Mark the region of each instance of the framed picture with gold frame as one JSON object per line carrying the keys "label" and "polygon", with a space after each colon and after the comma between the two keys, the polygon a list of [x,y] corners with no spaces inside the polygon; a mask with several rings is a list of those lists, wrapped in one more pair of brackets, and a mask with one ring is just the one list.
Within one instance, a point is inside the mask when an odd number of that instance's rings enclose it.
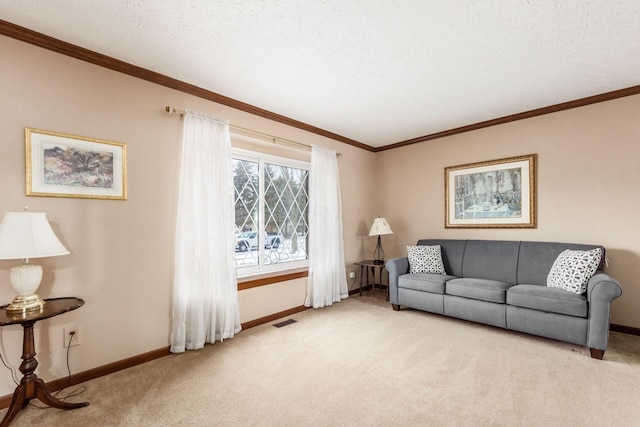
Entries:
{"label": "framed picture with gold frame", "polygon": [[123,200],[127,199],[126,144],[54,132],[25,128],[26,167],[26,196],[89,198]]}
{"label": "framed picture with gold frame", "polygon": [[536,154],[521,156],[448,167],[445,168],[445,228],[536,228]]}

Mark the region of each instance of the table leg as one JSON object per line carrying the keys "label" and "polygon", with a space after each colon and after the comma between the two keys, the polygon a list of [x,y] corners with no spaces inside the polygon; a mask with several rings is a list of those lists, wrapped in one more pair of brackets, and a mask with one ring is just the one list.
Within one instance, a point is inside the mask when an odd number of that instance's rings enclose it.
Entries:
{"label": "table leg", "polygon": [[22,357],[23,361],[19,368],[23,375],[20,383],[14,392],[10,406],[4,418],[0,423],[0,427],[4,427],[9,425],[18,412],[26,406],[32,398],[36,398],[49,406],[61,409],[75,409],[89,405],[89,402],[73,403],[67,403],[54,398],[46,389],[44,382],[34,372],[38,365],[36,358],[33,328],[35,321],[23,324],[24,331],[23,338],[23,352]]}
{"label": "table leg", "polygon": [[371,267],[372,281],[372,291],[375,292],[376,278],[376,269],[375,267]]}
{"label": "table leg", "polygon": [[[376,270],[381,270],[377,267],[371,266],[370,268],[370,272],[372,276],[372,286],[371,290],[373,295],[375,293],[376,279]],[[380,290],[382,289],[381,286],[382,286],[381,279],[381,274],[377,283]]]}
{"label": "table leg", "polygon": [[9,408],[4,418],[0,424],[0,426],[4,427],[9,425],[10,423],[20,410],[24,407],[26,390],[26,385],[21,383],[15,391]]}
{"label": "table leg", "polygon": [[[386,301],[389,301],[390,299],[390,288],[389,277],[389,273],[387,273],[388,280],[387,281],[387,297]],[[382,270],[381,272],[381,279],[382,277]]]}
{"label": "table leg", "polygon": [[361,266],[361,283],[367,292],[368,292],[368,289],[366,287],[368,284],[368,268],[365,266]]}
{"label": "table leg", "polygon": [[366,268],[366,278],[367,292],[371,292],[370,283],[369,284],[370,270],[372,268],[368,267],[364,267]]}

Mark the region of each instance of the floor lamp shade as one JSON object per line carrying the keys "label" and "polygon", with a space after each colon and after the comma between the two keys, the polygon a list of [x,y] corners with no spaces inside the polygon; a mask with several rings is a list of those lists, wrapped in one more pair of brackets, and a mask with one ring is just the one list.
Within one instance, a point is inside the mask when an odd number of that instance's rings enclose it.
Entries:
{"label": "floor lamp shade", "polygon": [[47,220],[45,213],[25,212],[10,212],[5,214],[0,226],[0,260],[22,259],[23,263],[11,269],[10,279],[13,287],[18,295],[11,304],[7,307],[7,311],[18,312],[25,312],[39,309],[44,306],[44,302],[36,293],[42,277],[42,266],[29,263],[29,258],[38,258],[65,255],[70,253],[59,240]]}
{"label": "floor lamp shade", "polygon": [[369,236],[378,236],[376,248],[374,252],[374,264],[383,264],[385,255],[382,248],[381,239],[380,235],[390,234],[394,234],[385,218],[379,217],[374,220],[369,233]]}

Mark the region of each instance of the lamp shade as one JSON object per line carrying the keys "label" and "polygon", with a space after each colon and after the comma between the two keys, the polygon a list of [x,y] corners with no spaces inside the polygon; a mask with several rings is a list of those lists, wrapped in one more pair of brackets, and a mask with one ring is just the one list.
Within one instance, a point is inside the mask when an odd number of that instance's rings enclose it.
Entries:
{"label": "lamp shade", "polygon": [[385,218],[379,217],[374,220],[369,233],[369,237],[370,236],[392,234],[394,234]]}
{"label": "lamp shade", "polygon": [[58,239],[46,218],[46,213],[28,212],[7,212],[0,224],[0,259],[4,260],[11,259],[26,259],[65,255],[69,254],[69,252]]}

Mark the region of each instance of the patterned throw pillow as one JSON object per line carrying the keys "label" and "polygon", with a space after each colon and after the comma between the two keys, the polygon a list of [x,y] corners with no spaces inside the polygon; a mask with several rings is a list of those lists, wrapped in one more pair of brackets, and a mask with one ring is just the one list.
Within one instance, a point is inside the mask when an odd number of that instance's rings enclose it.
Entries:
{"label": "patterned throw pillow", "polygon": [[589,251],[577,250],[566,250],[559,254],[554,263],[547,278],[547,286],[561,289],[578,294],[583,294],[587,289],[587,285],[588,281],[595,273],[602,257],[602,248],[597,248]]}
{"label": "patterned throw pillow", "polygon": [[410,265],[410,274],[427,273],[446,274],[441,254],[441,249],[440,245],[429,246],[421,245],[419,246],[407,246],[409,266]]}

